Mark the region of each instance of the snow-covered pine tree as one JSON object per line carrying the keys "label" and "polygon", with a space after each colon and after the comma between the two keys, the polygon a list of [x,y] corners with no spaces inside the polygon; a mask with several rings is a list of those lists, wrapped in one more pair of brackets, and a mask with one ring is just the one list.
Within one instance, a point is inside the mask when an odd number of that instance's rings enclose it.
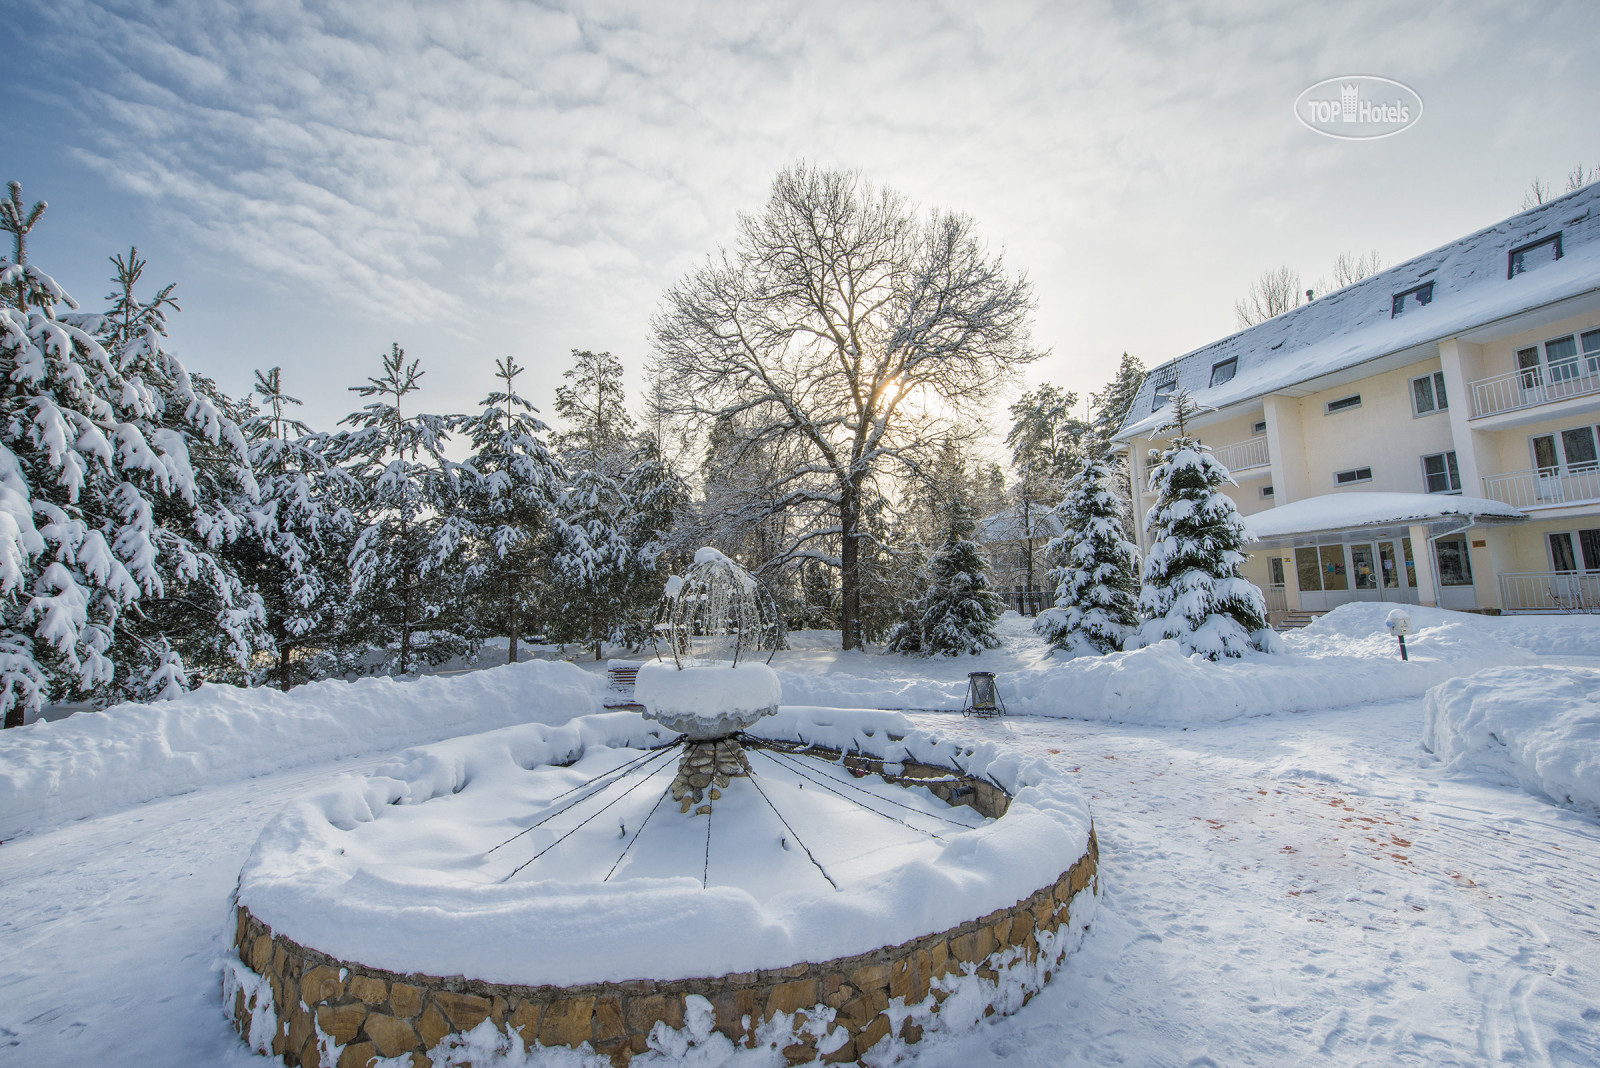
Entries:
{"label": "snow-covered pine tree", "polygon": [[1267,623],[1264,597],[1258,588],[1238,574],[1246,556],[1240,548],[1251,539],[1232,500],[1218,488],[1234,482],[1227,470],[1212,455],[1208,448],[1187,434],[1186,421],[1197,409],[1181,390],[1172,400],[1179,432],[1150,472],[1150,491],[1158,498],[1144,519],[1152,544],[1143,568],[1139,607],[1147,618],[1139,630],[1137,642],[1147,646],[1168,638],[1177,640],[1185,653],[1198,653],[1212,659],[1243,656],[1249,650],[1276,651],[1276,640]]}
{"label": "snow-covered pine tree", "polygon": [[245,425],[252,463],[260,489],[260,505],[254,512],[255,539],[241,539],[237,557],[242,575],[262,597],[276,662],[271,676],[283,691],[303,682],[341,675],[357,666],[365,651],[365,641],[351,642],[346,636],[350,612],[349,554],[355,537],[355,520],[348,504],[356,498],[356,485],[349,473],[329,459],[330,435],[315,432],[287,413],[290,406],[302,403],[284,392],[278,366],[264,372],[257,370],[253,397],[259,408]]}
{"label": "snow-covered pine tree", "polygon": [[950,655],[975,654],[1001,645],[994,628],[1004,609],[999,598],[989,586],[986,564],[980,547],[969,539],[974,520],[958,502],[953,511],[944,544],[933,556],[926,569],[929,586],[924,596],[911,603],[889,637],[888,647],[891,652]]}
{"label": "snow-covered pine tree", "polygon": [[462,428],[474,448],[466,466],[470,476],[465,483],[464,506],[475,533],[469,574],[482,632],[508,636],[508,662],[517,661],[520,629],[527,621],[535,587],[544,571],[553,511],[565,474],[542,440],[550,428],[536,416],[534,406],[516,393],[516,379],[524,369],[509,356],[495,361],[500,386],[483,400],[480,413],[466,421]]}
{"label": "snow-covered pine tree", "polygon": [[[245,596],[215,550],[237,535],[245,522],[228,504],[254,493],[242,433],[218,403],[219,394],[199,387],[159,342],[172,288],[143,303],[131,295],[142,264],[134,256],[118,263],[119,291],[109,315],[81,313],[70,296],[26,258],[26,236],[46,210],[42,201],[26,209],[17,182],[0,205],[0,228],[13,235],[11,257],[0,256],[0,364],[9,369],[0,384],[0,704],[6,727],[21,725],[29,711],[74,696],[105,702],[120,696],[171,696],[190,684],[184,650],[226,650],[235,664],[248,657],[255,641],[260,606]],[[173,601],[181,597],[201,607],[186,614],[183,633],[161,634],[154,625],[176,619]]]}
{"label": "snow-covered pine tree", "polygon": [[1124,537],[1127,522],[1124,504],[1109,488],[1111,473],[1104,457],[1092,457],[1080,473],[1067,482],[1065,495],[1054,511],[1062,523],[1063,534],[1050,542],[1045,555],[1057,563],[1048,576],[1056,585],[1055,605],[1039,615],[1033,627],[1056,648],[1076,655],[1099,655],[1119,650],[1140,625],[1136,602],[1139,588],[1137,547]]}
{"label": "snow-covered pine tree", "polygon": [[410,674],[422,663],[437,664],[458,655],[474,655],[481,641],[467,610],[464,559],[471,528],[459,506],[462,483],[462,465],[444,455],[455,416],[405,413],[406,398],[419,388],[419,360],[408,361],[397,343],[382,358],[382,373],[351,389],[362,396],[378,398],[341,421],[355,428],[338,441],[338,455],[362,492],[357,520],[364,525],[350,554],[354,603],[351,619],[381,660],[367,669],[383,673]]}
{"label": "snow-covered pine tree", "polygon": [[598,660],[606,641],[636,645],[646,637],[662,584],[669,530],[688,498],[687,488],[664,460],[656,439],[638,433],[626,407],[621,363],[608,353],[573,349],[573,363],[557,390],[556,409],[567,425],[557,438],[559,454],[572,480],[558,503],[549,608],[560,640],[576,640],[591,646]]}

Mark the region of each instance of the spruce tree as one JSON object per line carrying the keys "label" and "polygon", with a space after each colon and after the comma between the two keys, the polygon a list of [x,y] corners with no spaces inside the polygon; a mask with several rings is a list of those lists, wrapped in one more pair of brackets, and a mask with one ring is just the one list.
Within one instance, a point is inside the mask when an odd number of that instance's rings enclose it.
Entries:
{"label": "spruce tree", "polygon": [[1275,647],[1261,591],[1238,573],[1247,556],[1240,550],[1250,537],[1232,500],[1218,488],[1234,482],[1229,473],[1211,454],[1210,450],[1187,433],[1186,421],[1197,409],[1182,391],[1172,401],[1179,432],[1151,470],[1150,489],[1157,497],[1144,522],[1153,543],[1144,563],[1139,605],[1147,619],[1140,629],[1137,642],[1144,645],[1175,638],[1186,653],[1198,653],[1212,659],[1243,656],[1249,650],[1273,651]]}
{"label": "spruce tree", "polygon": [[1110,471],[1104,457],[1095,457],[1068,483],[1066,493],[1055,511],[1062,524],[1063,534],[1049,543],[1046,556],[1059,562],[1048,577],[1056,584],[1055,606],[1040,614],[1034,628],[1055,647],[1072,655],[1098,655],[1120,650],[1138,627],[1138,550],[1124,535],[1127,524],[1125,508],[1109,486]]}
{"label": "spruce tree", "polygon": [[396,343],[382,359],[382,373],[352,391],[376,399],[342,421],[355,429],[340,438],[336,448],[361,493],[357,516],[363,525],[349,557],[355,601],[351,620],[380,659],[367,670],[403,674],[462,655],[475,655],[481,638],[472,625],[466,597],[464,559],[471,528],[460,508],[463,466],[445,455],[454,418],[442,415],[406,413],[407,398],[419,389],[419,361],[409,361]]}
{"label": "spruce tree", "polygon": [[288,412],[301,401],[284,393],[280,368],[256,372],[254,399],[258,407],[245,426],[260,494],[254,538],[240,540],[237,556],[241,573],[263,600],[275,660],[269,677],[281,689],[354,670],[365,651],[365,643],[348,635],[351,615],[348,557],[355,538],[355,519],[349,504],[357,498],[355,479],[330,459],[331,435],[315,433]]}
{"label": "spruce tree", "polygon": [[28,713],[60,700],[171,696],[190,686],[192,668],[216,662],[241,671],[260,639],[260,604],[245,593],[220,552],[249,525],[243,509],[255,493],[243,436],[218,390],[187,372],[162,346],[166,311],[175,308],[170,285],[146,301],[133,295],[144,265],[135,254],[115,259],[118,287],[107,315],[84,313],[55,282],[26,259],[26,237],[47,209],[43,202],[25,208],[18,183],[11,183],[9,199],[0,202],[0,228],[13,235],[11,256],[0,256],[0,364],[9,369],[0,382],[0,707],[7,727],[21,725]]}
{"label": "spruce tree", "polygon": [[1004,611],[999,598],[989,586],[983,551],[968,538],[974,526],[970,514],[958,506],[949,522],[945,544],[936,552],[926,568],[928,587],[925,595],[910,603],[890,636],[888,647],[893,652],[953,656],[978,653],[1001,645],[994,626]]}
{"label": "spruce tree", "polygon": [[474,532],[473,558],[469,571],[484,632],[505,635],[508,641],[508,663],[518,660],[520,628],[527,622],[536,584],[544,571],[553,511],[564,474],[541,438],[550,431],[531,404],[516,393],[516,378],[524,371],[510,356],[495,361],[500,386],[482,401],[480,414],[464,423],[463,430],[474,450],[466,466],[464,504]]}

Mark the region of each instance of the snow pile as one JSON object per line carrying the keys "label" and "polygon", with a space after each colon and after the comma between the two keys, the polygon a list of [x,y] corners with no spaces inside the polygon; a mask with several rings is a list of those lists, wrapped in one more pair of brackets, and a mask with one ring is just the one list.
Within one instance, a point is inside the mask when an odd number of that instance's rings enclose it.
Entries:
{"label": "snow pile", "polygon": [[1503,617],[1494,621],[1494,633],[1504,641],[1534,653],[1549,656],[1585,656],[1600,657],[1600,614],[1587,615],[1528,615]]}
{"label": "snow pile", "polygon": [[[1211,662],[1185,653],[1174,640],[1133,651],[1097,657],[1049,658],[1039,666],[997,672],[997,685],[1010,713],[1160,726],[1189,726],[1288,711],[1303,711],[1421,695],[1438,683],[1491,666],[1528,664],[1538,659],[1522,645],[1521,631],[1501,629],[1513,621],[1408,605],[1415,632],[1407,638],[1410,662],[1400,662],[1397,644],[1384,625],[1393,603],[1363,602],[1344,605],[1303,629],[1280,637],[1284,653]],[[967,684],[964,676],[946,681],[905,676],[895,657],[876,658],[895,667],[874,675],[780,673],[786,703],[847,707],[960,710]],[[1578,650],[1591,634],[1600,641],[1600,629],[1587,619],[1551,621],[1538,640]],[[976,659],[974,669],[997,669],[1004,664]]]}
{"label": "snow pile", "polygon": [[1451,771],[1473,773],[1513,785],[1600,816],[1600,668],[1496,668],[1445,683],[1428,692],[1425,709],[1423,745]]}
{"label": "snow pile", "polygon": [[[530,724],[449,741],[407,754],[395,764],[290,806],[264,830],[240,875],[238,900],[275,931],[332,955],[386,969],[529,985],[693,976],[773,968],[858,954],[951,927],[1018,901],[1060,877],[1085,851],[1091,826],[1088,804],[1064,772],[1042,759],[944,740],[916,731],[903,716],[880,712],[786,708],[763,724],[763,734],[871,753],[889,761],[912,759],[957,766],[1008,788],[1014,799],[1004,818],[941,828],[938,838],[921,837],[916,857],[831,886],[820,878],[794,880],[759,899],[742,886],[764,876],[737,867],[767,865],[759,849],[711,856],[723,879],[702,888],[698,864],[693,876],[640,876],[578,882],[554,878],[564,867],[530,867],[511,880],[498,877],[510,860],[498,854],[445,866],[417,863],[436,843],[484,826],[512,836],[545,804],[530,805],[516,792],[532,767],[573,762],[591,749],[655,745],[662,733],[631,712],[586,716],[559,727]],[[804,824],[805,812],[791,807],[788,817],[815,847],[835,846],[826,827]],[[769,847],[785,829],[773,821]],[[821,804],[828,791],[803,790]],[[717,810],[733,819],[726,795]],[[697,848],[707,833],[695,822]]]}
{"label": "snow pile", "polygon": [[777,673],[764,664],[747,662],[732,666],[726,663],[687,664],[681,669],[671,661],[647,662],[639,667],[634,693],[636,700],[645,706],[647,716],[693,737],[716,737],[747,726],[774,710],[781,699],[781,686]]}
{"label": "snow pile", "polygon": [[312,683],[290,691],[211,685],[159,704],[127,704],[0,732],[0,840],[126,805],[289,768],[402,747],[533,720],[554,723],[601,708],[601,679],[570,664],[533,661],[454,677],[427,677],[405,682],[382,678]]}

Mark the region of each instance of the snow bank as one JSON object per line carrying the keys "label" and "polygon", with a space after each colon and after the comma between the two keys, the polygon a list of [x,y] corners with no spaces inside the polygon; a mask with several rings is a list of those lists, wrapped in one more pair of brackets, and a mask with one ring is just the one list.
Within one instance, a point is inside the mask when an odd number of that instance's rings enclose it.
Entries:
{"label": "snow bank", "polygon": [[209,685],[165,703],[122,705],[0,732],[0,840],[111,809],[288,768],[409,746],[528,721],[557,723],[601,708],[602,680],[570,664],[533,661],[456,676],[398,681],[386,678],[312,683],[288,692]]}
{"label": "snow bank", "polygon": [[1451,771],[1477,774],[1496,781],[1512,784],[1600,817],[1600,668],[1498,668],[1450,681],[1429,691],[1425,707],[1423,744]]}
{"label": "snow bank", "polygon": [[[1303,711],[1421,695],[1440,682],[1490,666],[1530,664],[1545,649],[1600,652],[1600,626],[1587,617],[1535,622],[1494,618],[1408,605],[1415,632],[1408,638],[1409,662],[1399,661],[1397,644],[1384,624],[1393,603],[1368,602],[1343,605],[1300,631],[1282,635],[1283,654],[1256,654],[1216,663],[1185,655],[1171,640],[1135,651],[1098,657],[1049,658],[1040,666],[997,673],[997,684],[1010,713],[1148,725],[1197,725],[1286,711]],[[907,676],[917,669],[898,658],[885,657],[881,676],[780,674],[786,703],[849,707],[959,710],[965,693],[966,679],[939,681]],[[992,667],[976,656],[971,662],[974,670]]]}
{"label": "snow bank", "polygon": [[569,762],[591,746],[636,747],[656,742],[664,733],[632,712],[588,716],[558,727],[530,724],[457,739],[403,755],[395,764],[289,807],[264,830],[240,875],[239,899],[257,918],[288,937],[338,957],[386,969],[528,985],[712,975],[842,957],[904,942],[1015,904],[1061,876],[1086,851],[1091,824],[1088,803],[1062,772],[1041,759],[937,739],[894,713],[787,708],[762,723],[762,734],[862,750],[892,761],[912,758],[957,766],[1010,788],[1014,800],[1004,818],[942,831],[929,858],[907,862],[835,890],[817,878],[759,900],[737,885],[702,886],[698,877],[641,877],[576,883],[537,877],[537,868],[506,882],[471,864],[426,869],[407,866],[408,841],[388,826],[418,822],[407,807],[425,805],[436,808],[422,834],[466,833],[455,813],[492,812],[494,829],[514,833],[527,809],[506,801],[532,766]]}
{"label": "snow bank", "polygon": [[634,698],[655,714],[716,719],[726,714],[763,712],[775,707],[780,701],[780,684],[777,674],[763,663],[747,662],[733,667],[726,663],[686,663],[682,669],[670,661],[653,661],[639,665]]}

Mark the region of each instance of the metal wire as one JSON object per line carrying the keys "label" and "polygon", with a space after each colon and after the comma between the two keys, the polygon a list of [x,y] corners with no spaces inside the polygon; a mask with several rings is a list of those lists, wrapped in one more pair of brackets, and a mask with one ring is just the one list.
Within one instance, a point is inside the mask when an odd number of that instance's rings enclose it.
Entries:
{"label": "metal wire", "polygon": [[881,812],[855,798],[851,797],[827,784],[833,782],[848,787],[884,803],[968,830],[968,825],[955,820],[883,797],[856,785],[825,774],[816,777],[797,766],[792,757],[781,760],[773,753],[763,753],[779,765],[835,794],[845,800],[873,814],[942,840],[938,833],[919,828],[891,814]]}
{"label": "metal wire", "polygon": [[807,854],[813,864],[836,891],[839,889],[838,885],[827,872],[808,847],[789,824],[760,786],[752,770],[747,777],[760,795],[772,810],[789,833]]}
{"label": "metal wire", "polygon": [[661,770],[658,768],[581,821],[546,847],[515,868],[506,876],[502,878],[501,882],[507,881],[525,867],[541,857],[585,825],[652,779]]}
{"label": "metal wire", "polygon": [[707,815],[705,850],[702,879],[702,889],[706,888],[708,884],[709,860],[711,846],[712,816],[714,812],[714,805],[708,808]]}
{"label": "metal wire", "polygon": [[[629,761],[625,764],[596,776],[550,799],[555,801],[604,779],[617,776],[619,780],[643,764],[659,757],[662,753],[681,743],[681,739],[670,744],[653,750],[645,755]],[[614,783],[608,782],[598,787],[590,793],[576,799],[569,804],[549,813],[528,827],[486,851],[485,856],[512,842],[551,819],[567,811],[586,800],[600,793]]]}
{"label": "metal wire", "polygon": [[604,878],[602,882],[608,881],[641,835],[645,827],[671,791],[671,784],[670,782],[637,830]]}

